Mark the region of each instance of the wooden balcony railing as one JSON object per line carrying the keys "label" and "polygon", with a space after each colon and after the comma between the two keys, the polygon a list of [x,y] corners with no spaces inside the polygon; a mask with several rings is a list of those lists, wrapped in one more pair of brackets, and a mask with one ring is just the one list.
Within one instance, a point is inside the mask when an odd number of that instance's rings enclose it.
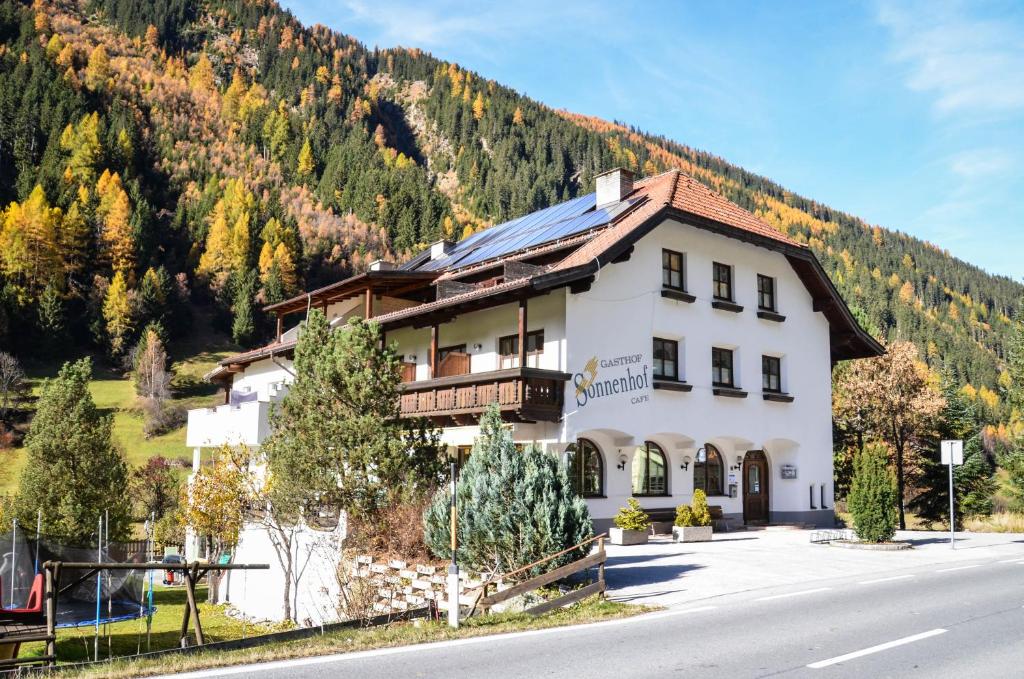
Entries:
{"label": "wooden balcony railing", "polygon": [[491,403],[497,402],[505,419],[524,421],[558,421],[562,414],[564,383],[571,377],[568,373],[527,367],[460,375],[400,384],[400,412],[402,417],[429,417],[442,424],[469,424]]}

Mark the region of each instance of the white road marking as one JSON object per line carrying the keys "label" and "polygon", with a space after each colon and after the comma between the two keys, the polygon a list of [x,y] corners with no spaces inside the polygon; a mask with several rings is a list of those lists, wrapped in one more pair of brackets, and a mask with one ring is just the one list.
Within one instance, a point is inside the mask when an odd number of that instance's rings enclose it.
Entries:
{"label": "white road marking", "polygon": [[976,568],[981,566],[981,564],[975,564],[971,565],[967,565],[947,568],[943,569],[939,569],[934,572],[941,573],[969,569]]}
{"label": "white road marking", "polygon": [[759,598],[754,601],[766,601],[799,596],[807,595],[824,591],[827,591],[833,589],[830,587],[822,587],[814,589],[769,596]]}
{"label": "white road marking", "polygon": [[916,577],[912,574],[906,574],[904,575],[900,575],[875,579],[871,580],[863,581],[858,582],[857,584],[862,585],[867,585],[898,580],[906,579]]}
{"label": "white road marking", "polygon": [[839,656],[808,664],[807,667],[813,669],[819,669],[871,654],[883,651],[903,645],[935,636],[945,633],[947,629],[937,628],[929,631],[909,636]]}
{"label": "white road marking", "polygon": [[494,635],[489,635],[403,646],[298,658],[261,663],[253,663],[185,672],[171,675],[162,675],[150,679],[205,679],[212,677],[257,673],[281,669],[349,661],[382,656],[393,655],[483,643],[493,643],[520,638],[622,625],[643,621],[649,621],[712,610],[717,606],[690,607],[612,620]]}
{"label": "white road marking", "polygon": [[1024,564],[1024,559],[1018,558],[1014,559],[1002,560],[997,563],[1003,563]]}

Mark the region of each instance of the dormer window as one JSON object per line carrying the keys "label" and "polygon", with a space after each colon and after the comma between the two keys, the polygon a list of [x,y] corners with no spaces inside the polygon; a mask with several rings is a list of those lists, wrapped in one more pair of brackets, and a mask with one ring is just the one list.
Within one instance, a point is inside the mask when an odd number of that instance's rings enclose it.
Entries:
{"label": "dormer window", "polygon": [[733,301],[733,292],[732,269],[730,265],[714,262],[713,265],[713,295],[716,300],[727,301]]}

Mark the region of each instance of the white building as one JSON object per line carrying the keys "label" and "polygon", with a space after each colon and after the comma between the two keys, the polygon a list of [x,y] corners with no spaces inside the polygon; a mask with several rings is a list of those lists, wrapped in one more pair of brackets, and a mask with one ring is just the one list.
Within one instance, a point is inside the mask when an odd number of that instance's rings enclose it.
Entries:
{"label": "white building", "polygon": [[630,496],[665,520],[676,505],[690,501],[694,488],[703,488],[728,521],[753,523],[776,522],[833,523],[831,369],[836,361],[877,355],[883,350],[857,323],[811,251],[686,175],[674,170],[634,183],[629,171],[614,170],[598,176],[596,192],[485,230],[455,244],[440,242],[400,267],[380,262],[369,271],[267,308],[278,315],[278,338],[273,344],[227,359],[209,377],[225,384],[226,405],[189,413],[188,442],[197,449],[227,441],[258,445],[268,433],[266,415],[294,377],[289,368],[297,327],[283,333],[288,318],[300,321],[310,308],[320,308],[339,325],[355,314],[379,321],[404,362],[402,415],[429,417],[440,426],[453,453],[465,455],[478,432],[477,419],[487,404],[497,400],[517,442],[537,445],[571,460],[574,477],[601,531]]}

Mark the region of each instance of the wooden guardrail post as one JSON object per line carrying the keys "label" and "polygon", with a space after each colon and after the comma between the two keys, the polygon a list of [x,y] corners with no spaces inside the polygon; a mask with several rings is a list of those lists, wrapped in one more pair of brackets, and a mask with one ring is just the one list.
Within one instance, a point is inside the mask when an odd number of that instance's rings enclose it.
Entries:
{"label": "wooden guardrail post", "polygon": [[604,536],[598,538],[598,552],[602,557],[599,563],[598,570],[598,582],[602,585],[600,595],[602,599],[605,598],[605,561],[606,561],[604,545]]}

